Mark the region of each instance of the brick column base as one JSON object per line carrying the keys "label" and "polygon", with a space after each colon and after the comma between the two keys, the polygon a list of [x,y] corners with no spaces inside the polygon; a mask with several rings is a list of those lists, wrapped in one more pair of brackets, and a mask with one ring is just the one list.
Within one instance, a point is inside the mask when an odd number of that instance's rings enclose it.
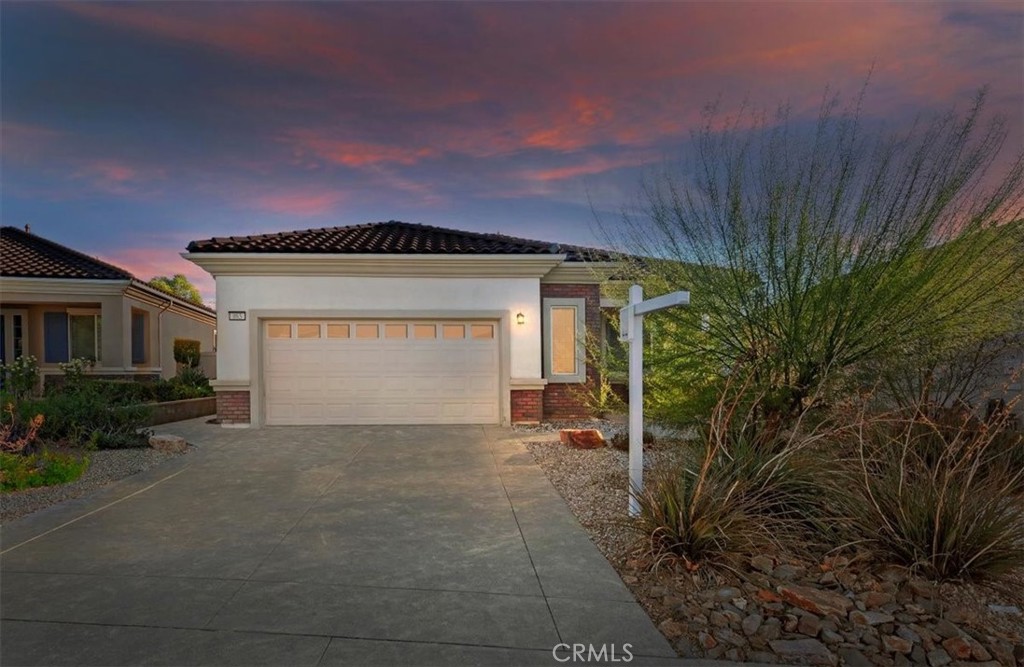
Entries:
{"label": "brick column base", "polygon": [[250,424],[250,392],[246,390],[225,390],[216,392],[217,417],[222,424]]}
{"label": "brick column base", "polygon": [[511,405],[511,423],[539,423],[543,417],[543,389],[514,389],[510,391]]}

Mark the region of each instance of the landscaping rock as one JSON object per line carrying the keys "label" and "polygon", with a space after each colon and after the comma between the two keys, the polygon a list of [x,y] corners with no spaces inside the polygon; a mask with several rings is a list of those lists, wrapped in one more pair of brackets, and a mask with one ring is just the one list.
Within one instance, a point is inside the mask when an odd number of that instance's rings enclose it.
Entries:
{"label": "landscaping rock", "polygon": [[927,653],[928,664],[932,667],[943,667],[951,663],[953,661],[944,649],[938,648]]}
{"label": "landscaping rock", "polygon": [[875,626],[894,622],[894,617],[888,613],[873,611],[863,611],[855,610],[850,612],[849,616],[849,620],[856,625],[869,626]]}
{"label": "landscaping rock", "polygon": [[789,661],[803,664],[820,665],[833,665],[837,664],[836,656],[822,643],[815,639],[799,639],[797,640],[776,640],[769,643],[772,651],[785,661]]}
{"label": "landscaping rock", "polygon": [[150,447],[159,451],[169,453],[183,453],[187,451],[188,445],[185,439],[179,436],[163,434],[149,436],[149,443]]}
{"label": "landscaping rock", "polygon": [[881,639],[884,650],[892,653],[909,654],[914,646],[913,642],[907,640],[901,637],[890,635],[883,635]]}
{"label": "landscaping rock", "polygon": [[562,429],[560,432],[560,441],[567,446],[577,449],[595,449],[604,447],[605,441],[600,431],[593,429]]}
{"label": "landscaping rock", "polygon": [[795,566],[788,564],[783,564],[776,567],[772,572],[772,576],[779,580],[786,581],[790,581],[802,576],[806,573],[805,568]]}
{"label": "landscaping rock", "polygon": [[935,624],[933,628],[935,633],[936,633],[943,639],[959,637],[961,633],[958,627],[947,619],[939,619]]}
{"label": "landscaping rock", "polygon": [[787,585],[779,588],[780,595],[786,602],[817,615],[832,615],[845,616],[854,605],[848,598],[838,594],[798,585]]}
{"label": "landscaping rock", "polygon": [[1021,616],[1022,612],[1019,607],[1012,605],[989,604],[988,608],[991,613],[1015,616]]}
{"label": "landscaping rock", "polygon": [[764,555],[757,555],[751,559],[751,565],[754,569],[766,574],[771,574],[775,568],[774,561],[771,557]]}
{"label": "landscaping rock", "polygon": [[763,622],[763,617],[758,614],[753,614],[743,619],[741,623],[741,628],[744,634],[749,637],[755,635],[760,628]]}
{"label": "landscaping rock", "polygon": [[844,647],[839,649],[838,654],[842,661],[843,665],[850,667],[874,667],[872,662],[859,650],[849,647]]}
{"label": "landscaping rock", "polygon": [[816,637],[821,629],[821,623],[819,618],[811,614],[805,614],[800,617],[797,627],[797,631],[801,634],[811,637]]}

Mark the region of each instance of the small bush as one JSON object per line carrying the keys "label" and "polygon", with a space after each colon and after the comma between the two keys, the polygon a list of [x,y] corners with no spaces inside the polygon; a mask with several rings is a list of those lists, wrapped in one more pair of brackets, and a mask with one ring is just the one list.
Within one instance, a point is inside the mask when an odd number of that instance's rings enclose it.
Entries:
{"label": "small bush", "polygon": [[176,338],[173,342],[173,355],[176,362],[190,368],[194,368],[199,365],[201,350],[201,343],[197,340]]}
{"label": "small bush", "polygon": [[[620,451],[629,451],[629,435],[628,431],[619,431],[613,435],[609,442],[611,447]],[[642,434],[642,442],[644,446],[654,446],[657,440],[654,434],[650,431],[644,430]]]}
{"label": "small bush", "polygon": [[1020,448],[1024,446],[1018,434],[1009,433],[998,423],[980,423],[965,416],[958,424],[946,419],[934,419],[914,410],[866,419],[851,432],[852,448],[839,498],[850,519],[850,537],[873,547],[879,558],[919,570],[924,575],[938,579],[993,579],[1024,565],[1024,471],[1019,464]]}
{"label": "small bush", "polygon": [[3,386],[4,391],[16,400],[29,396],[34,393],[39,384],[39,375],[37,358],[31,355],[23,355],[0,367],[0,382]]}
{"label": "small bush", "polygon": [[77,480],[89,466],[89,458],[71,453],[61,453],[44,451],[36,454],[24,455],[0,452],[0,490],[9,491],[67,483]]}
{"label": "small bush", "polygon": [[170,382],[173,388],[173,392],[176,401],[189,398],[197,398],[213,396],[214,394],[207,377],[200,369],[191,367],[185,367]]}

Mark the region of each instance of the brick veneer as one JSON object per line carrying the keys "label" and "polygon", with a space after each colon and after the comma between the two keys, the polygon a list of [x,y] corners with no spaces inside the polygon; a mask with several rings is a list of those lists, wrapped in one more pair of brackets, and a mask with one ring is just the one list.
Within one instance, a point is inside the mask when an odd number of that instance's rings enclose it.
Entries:
{"label": "brick veneer", "polygon": [[[590,417],[591,413],[583,397],[586,392],[594,393],[599,383],[599,371],[593,364],[587,364],[587,383],[549,383],[543,391],[543,419],[548,420],[572,419]],[[585,319],[588,336],[599,337],[601,333],[602,319],[600,307],[600,286],[596,284],[552,284],[540,283],[541,298],[585,298]]]}
{"label": "brick veneer", "polygon": [[512,389],[511,394],[511,422],[516,423],[539,423],[543,418],[543,389]]}
{"label": "brick veneer", "polygon": [[222,424],[250,424],[250,392],[245,390],[216,391],[217,416]]}

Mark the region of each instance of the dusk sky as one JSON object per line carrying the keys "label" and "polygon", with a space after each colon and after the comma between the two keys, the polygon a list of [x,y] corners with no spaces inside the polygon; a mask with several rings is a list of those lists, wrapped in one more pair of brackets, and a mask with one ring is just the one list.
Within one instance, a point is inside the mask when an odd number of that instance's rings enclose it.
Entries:
{"label": "dusk sky", "polygon": [[213,300],[213,279],[179,256],[191,239],[351,224],[393,219],[581,244],[595,244],[595,213],[609,220],[635,195],[643,170],[680,156],[705,104],[720,98],[723,108],[734,109],[745,100],[770,107],[787,100],[798,118],[814,118],[826,84],[853,97],[873,66],[866,116],[898,129],[920,116],[967,105],[979,86],[991,86],[990,110],[1004,114],[1010,125],[1008,152],[1020,151],[1024,136],[1024,11],[1020,2],[581,3],[79,3],[53,4],[4,2],[0,11],[0,93],[2,97],[2,220],[118,264],[142,278],[184,272]]}

